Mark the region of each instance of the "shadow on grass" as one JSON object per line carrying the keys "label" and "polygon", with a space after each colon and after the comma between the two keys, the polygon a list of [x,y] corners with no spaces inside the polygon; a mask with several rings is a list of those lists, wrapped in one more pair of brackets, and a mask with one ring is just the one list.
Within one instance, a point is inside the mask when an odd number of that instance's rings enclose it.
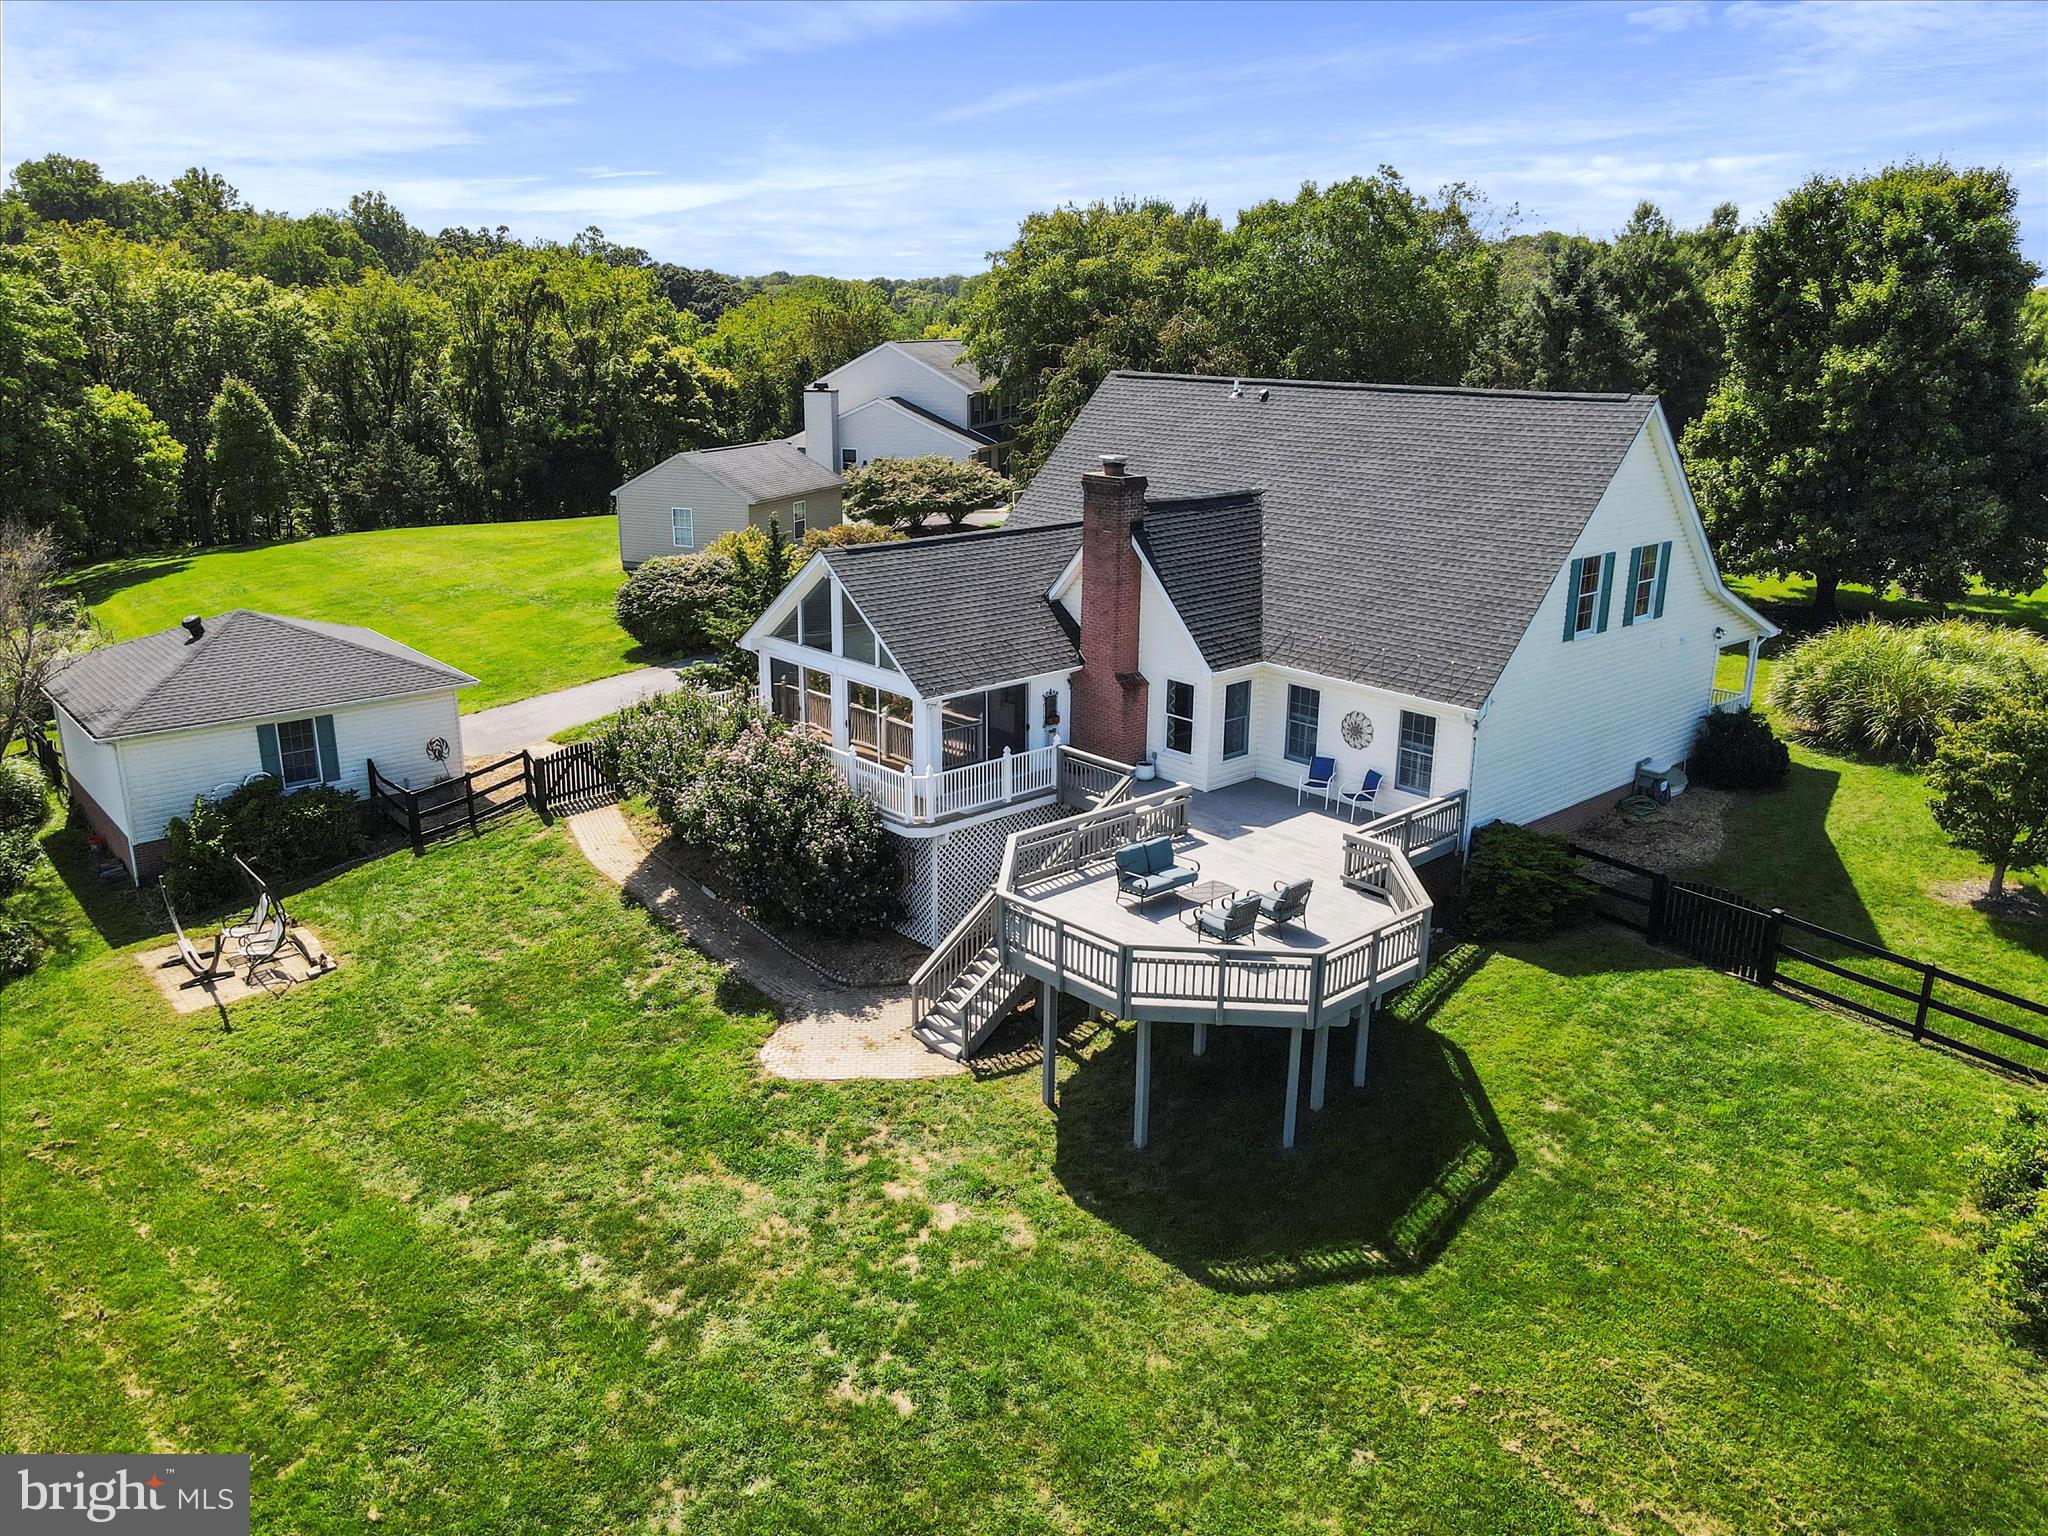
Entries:
{"label": "shadow on grass", "polygon": [[164,933],[167,927],[158,912],[153,912],[122,869],[118,877],[101,878],[101,864],[88,845],[89,828],[75,813],[67,823],[43,837],[43,847],[52,865],[95,930],[110,947],[118,948]]}
{"label": "shadow on grass", "polygon": [[1435,1011],[1484,957],[1476,948],[1461,945],[1372,1026],[1367,1088],[1350,1088],[1351,1030],[1333,1033],[1328,1099],[1319,1115],[1303,1109],[1298,1147],[1290,1152],[1278,1147],[1288,1048],[1285,1031],[1250,1028],[1212,1030],[1208,1055],[1196,1059],[1185,1027],[1155,1028],[1151,1147],[1139,1152],[1130,1143],[1136,1039],[1123,1027],[1062,1084],[1055,1172],[1076,1202],[1205,1286],[1232,1293],[1262,1293],[1420,1270],[1432,1262],[1517,1160],[1467,1053],[1428,1025]]}

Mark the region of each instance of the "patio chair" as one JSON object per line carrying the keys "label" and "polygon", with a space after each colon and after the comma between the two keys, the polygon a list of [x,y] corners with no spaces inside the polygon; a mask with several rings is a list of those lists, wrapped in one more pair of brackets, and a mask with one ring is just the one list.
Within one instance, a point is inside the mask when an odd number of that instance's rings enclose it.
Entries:
{"label": "patio chair", "polygon": [[1325,798],[1326,806],[1335,783],[1336,769],[1334,758],[1327,756],[1313,756],[1298,788],[1297,803],[1301,803],[1309,792],[1319,793]]}
{"label": "patio chair", "polygon": [[1340,792],[1338,798],[1348,809],[1351,820],[1356,821],[1358,810],[1373,805],[1384,778],[1379,769],[1368,770],[1359,788]]}
{"label": "patio chair", "polygon": [[1134,906],[1195,882],[1199,877],[1200,867],[1196,861],[1178,856],[1169,837],[1158,837],[1118,849],[1115,855],[1118,900],[1130,897]]}
{"label": "patio chair", "polygon": [[203,957],[183,929],[167,890],[160,879],[160,891],[175,934],[177,954],[163,963],[165,968],[181,964],[190,974],[189,979],[179,982],[180,990],[209,985],[224,973],[223,961],[229,942],[228,935],[224,930],[216,933],[211,953]]}
{"label": "patio chair", "polygon": [[229,939],[237,941],[250,937],[265,928],[273,908],[271,897],[266,889],[259,892],[250,914],[245,921],[228,926],[224,931]]}
{"label": "patio chair", "polygon": [[1233,943],[1251,934],[1261,911],[1261,895],[1254,891],[1217,899],[1215,903],[1192,909],[1183,919],[1195,933],[1198,943],[1206,938],[1221,943]]}
{"label": "patio chair", "polygon": [[1285,927],[1301,921],[1304,916],[1313,884],[1313,879],[1304,879],[1293,882],[1275,882],[1273,891],[1257,893],[1258,914],[1273,928]]}
{"label": "patio chair", "polygon": [[268,919],[258,930],[236,939],[235,943],[241,959],[248,963],[252,976],[258,967],[278,958],[287,940],[288,920],[283,908],[275,904],[270,904]]}

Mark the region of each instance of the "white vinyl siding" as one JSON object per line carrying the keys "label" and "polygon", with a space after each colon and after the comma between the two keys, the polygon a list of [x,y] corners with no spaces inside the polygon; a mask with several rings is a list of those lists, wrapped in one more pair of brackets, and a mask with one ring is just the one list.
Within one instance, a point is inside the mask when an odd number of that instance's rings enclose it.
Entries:
{"label": "white vinyl siding", "polygon": [[[255,721],[126,739],[116,743],[125,788],[127,828],[137,844],[156,840],[172,817],[188,815],[194,798],[259,772],[263,766]],[[367,794],[366,762],[374,758],[381,773],[408,787],[422,787],[446,777],[450,768],[428,757],[426,743],[437,736],[449,744],[447,764],[460,765],[462,753],[457,694],[450,692],[340,707],[333,711],[338,769],[337,785]],[[119,818],[124,812],[102,799],[107,811]]]}
{"label": "white vinyl siding", "polygon": [[852,451],[856,463],[866,463],[877,458],[901,458],[936,455],[960,461],[973,457],[978,445],[888,400],[877,400],[842,411],[840,422],[841,455]]}
{"label": "white vinyl siding", "polygon": [[[1685,757],[1699,720],[1709,709],[1719,626],[1731,642],[1747,632],[1741,616],[1719,597],[1688,533],[1675,462],[1656,416],[1628,450],[1569,558],[1553,576],[1548,594],[1494,687],[1474,748],[1471,823],[1536,820],[1627,785],[1638,760],[1675,761]],[[1626,586],[1628,551],[1669,541],[1671,554],[1663,576],[1665,611],[1655,622],[1610,625],[1561,645],[1568,604],[1578,600],[1572,573],[1577,561],[1622,552],[1616,586]],[[1634,593],[1615,594],[1617,612]]]}
{"label": "white vinyl siding", "polygon": [[964,426],[968,418],[968,401],[973,388],[944,370],[932,367],[885,342],[827,374],[821,382],[839,391],[843,444],[849,440],[844,434],[844,418],[868,402],[898,396],[951,422]]}
{"label": "white vinyl siding", "polygon": [[60,707],[55,712],[64,766],[69,775],[124,833],[132,831],[123,791],[117,745],[95,739]]}

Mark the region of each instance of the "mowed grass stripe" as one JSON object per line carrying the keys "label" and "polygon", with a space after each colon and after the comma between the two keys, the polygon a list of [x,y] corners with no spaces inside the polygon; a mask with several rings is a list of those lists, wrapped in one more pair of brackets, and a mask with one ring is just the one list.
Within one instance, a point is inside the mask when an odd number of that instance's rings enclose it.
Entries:
{"label": "mowed grass stripe", "polygon": [[661,658],[645,658],[612,617],[612,601],[622,580],[614,518],[604,517],[382,530],[231,549],[152,554],[107,562],[78,572],[74,586],[113,639],[123,639],[168,628],[192,612],[212,614],[238,607],[367,626],[477,676],[480,685],[462,693],[466,712],[608,676]]}

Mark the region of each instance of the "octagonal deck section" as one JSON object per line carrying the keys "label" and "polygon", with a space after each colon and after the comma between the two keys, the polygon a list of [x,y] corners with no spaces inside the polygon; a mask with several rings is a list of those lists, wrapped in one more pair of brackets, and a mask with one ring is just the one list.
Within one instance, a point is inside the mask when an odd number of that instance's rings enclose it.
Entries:
{"label": "octagonal deck section", "polygon": [[[1325,811],[1319,799],[1297,804],[1294,790],[1253,779],[1214,791],[1195,793],[1189,807],[1187,832],[1175,839],[1176,855],[1200,865],[1200,884],[1219,880],[1237,891],[1265,891],[1307,876],[1315,881],[1303,921],[1280,929],[1260,921],[1255,934],[1237,946],[1204,945],[1206,949],[1325,950],[1356,940],[1403,916],[1384,900],[1345,884],[1344,833],[1353,830],[1342,816]],[[1117,899],[1115,863],[1107,861],[1053,879],[1031,882],[1024,892],[1042,911],[1114,943],[1147,946],[1193,946],[1196,937],[1184,920],[1187,887],[1135,907]]]}

